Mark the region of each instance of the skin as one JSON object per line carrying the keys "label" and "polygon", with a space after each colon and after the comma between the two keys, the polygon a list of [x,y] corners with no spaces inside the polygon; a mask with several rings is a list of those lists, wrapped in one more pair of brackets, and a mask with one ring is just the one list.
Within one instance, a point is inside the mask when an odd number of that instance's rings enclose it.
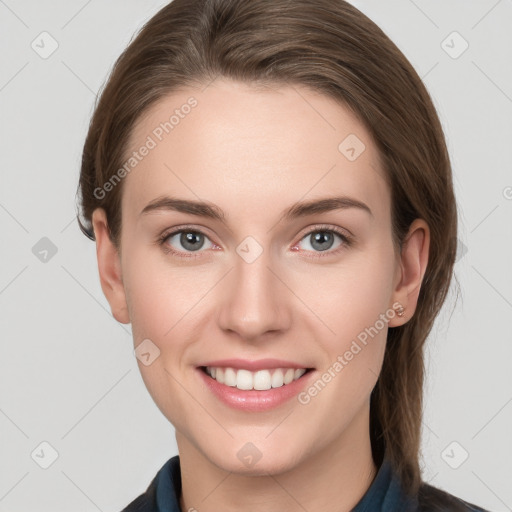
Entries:
{"label": "skin", "polygon": [[[157,406],[175,427],[182,474],[181,510],[228,511],[349,511],[368,489],[378,469],[372,458],[369,431],[369,399],[382,365],[388,328],[406,323],[414,313],[428,258],[429,232],[427,224],[419,218],[412,224],[401,254],[393,252],[390,195],[379,160],[379,154],[367,130],[347,108],[325,96],[299,86],[278,86],[264,89],[219,78],[207,87],[174,92],[153,106],[134,127],[129,149],[139,148],[156,127],[193,95],[199,103],[123,180],[121,252],[109,240],[104,210],[96,209],[93,220],[101,285],[116,320],[132,324],[135,347],[149,337],[161,353],[148,367],[138,362],[143,379]],[[352,341],[398,301],[406,308],[404,317],[394,316],[368,343],[306,406],[293,399],[268,412],[236,411],[218,400],[199,378],[196,367],[210,360],[236,357],[253,360],[274,356],[315,368],[314,382],[349,348]],[[345,194],[367,204],[373,215],[357,208],[341,209],[290,220],[280,220],[281,212],[295,202]],[[168,254],[155,241],[166,229],[189,224],[207,236],[195,259]],[[140,212],[151,201],[164,194],[215,204],[226,213],[226,222],[173,211]],[[328,251],[316,250],[310,235],[320,223],[353,233],[353,243],[338,250],[345,242],[336,236]],[[367,147],[355,161],[349,161],[337,148],[348,134],[356,134]],[[257,240],[264,252],[249,264],[235,250],[248,235]],[[262,453],[259,462],[248,468],[236,455],[248,441]],[[177,236],[164,242],[183,254],[188,254]]]}

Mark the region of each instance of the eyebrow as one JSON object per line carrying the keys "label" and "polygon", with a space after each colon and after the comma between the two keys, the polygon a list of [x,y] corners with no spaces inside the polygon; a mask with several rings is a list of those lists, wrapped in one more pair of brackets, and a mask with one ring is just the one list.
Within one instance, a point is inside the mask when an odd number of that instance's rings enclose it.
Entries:
{"label": "eyebrow", "polygon": [[[221,208],[214,204],[200,201],[180,199],[167,196],[163,196],[155,199],[145,206],[138,216],[141,216],[156,211],[174,211],[214,219],[226,224],[227,217]],[[363,202],[347,196],[340,196],[336,197],[328,197],[309,201],[297,202],[285,210],[281,215],[280,220],[292,220],[296,218],[342,209],[356,208],[366,212],[373,218],[372,210]]]}

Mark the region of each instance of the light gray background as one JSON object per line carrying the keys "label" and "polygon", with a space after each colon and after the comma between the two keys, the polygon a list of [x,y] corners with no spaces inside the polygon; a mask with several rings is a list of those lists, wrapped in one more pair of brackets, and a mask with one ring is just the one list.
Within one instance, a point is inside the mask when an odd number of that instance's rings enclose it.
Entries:
{"label": "light gray background", "polygon": [[[37,511],[118,511],[144,490],[163,463],[177,452],[173,428],[155,406],[142,381],[133,352],[130,327],[115,322],[99,285],[94,244],[81,234],[75,221],[75,196],[82,146],[95,98],[114,61],[144,22],[167,2],[154,0],[45,0],[0,0],[0,173],[0,224],[1,228],[0,303],[1,354],[0,359],[0,512]],[[510,321],[512,314],[512,114],[512,0],[392,0],[354,0],[354,4],[378,23],[410,59],[431,92],[443,123],[454,168],[460,223],[460,252],[456,270],[463,294],[450,318],[454,297],[453,293],[429,338],[423,444],[424,479],[467,500],[496,511],[512,510],[512,375],[512,340]],[[60,46],[45,60],[31,48],[32,40],[42,48],[40,32],[48,31]],[[43,236],[49,238],[58,251],[44,262],[32,250]],[[47,470],[40,467],[52,455],[44,440],[58,452],[58,458]],[[452,32],[457,31],[470,47],[456,59],[464,41]],[[48,38],[43,47],[51,48]]]}

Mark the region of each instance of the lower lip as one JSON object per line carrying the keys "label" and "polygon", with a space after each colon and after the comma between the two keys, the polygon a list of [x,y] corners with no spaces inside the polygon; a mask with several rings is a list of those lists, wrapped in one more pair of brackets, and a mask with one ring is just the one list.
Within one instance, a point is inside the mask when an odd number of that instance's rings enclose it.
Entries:
{"label": "lower lip", "polygon": [[201,377],[210,390],[223,402],[229,406],[238,409],[246,411],[265,411],[278,407],[298,394],[306,385],[314,372],[313,370],[308,371],[300,378],[278,388],[272,388],[268,390],[243,390],[222,384],[208,375],[202,369],[196,368]]}

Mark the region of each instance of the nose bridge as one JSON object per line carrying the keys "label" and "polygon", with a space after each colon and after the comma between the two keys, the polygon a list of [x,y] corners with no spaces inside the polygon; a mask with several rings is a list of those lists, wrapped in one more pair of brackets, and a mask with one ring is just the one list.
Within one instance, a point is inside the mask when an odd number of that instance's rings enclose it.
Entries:
{"label": "nose bridge", "polygon": [[254,240],[249,237],[237,246],[237,253],[234,259],[234,268],[228,277],[229,281],[223,288],[223,297],[220,303],[219,324],[221,328],[237,332],[243,339],[255,339],[269,331],[281,330],[287,328],[290,317],[284,286],[276,276],[272,264],[270,253]]}

